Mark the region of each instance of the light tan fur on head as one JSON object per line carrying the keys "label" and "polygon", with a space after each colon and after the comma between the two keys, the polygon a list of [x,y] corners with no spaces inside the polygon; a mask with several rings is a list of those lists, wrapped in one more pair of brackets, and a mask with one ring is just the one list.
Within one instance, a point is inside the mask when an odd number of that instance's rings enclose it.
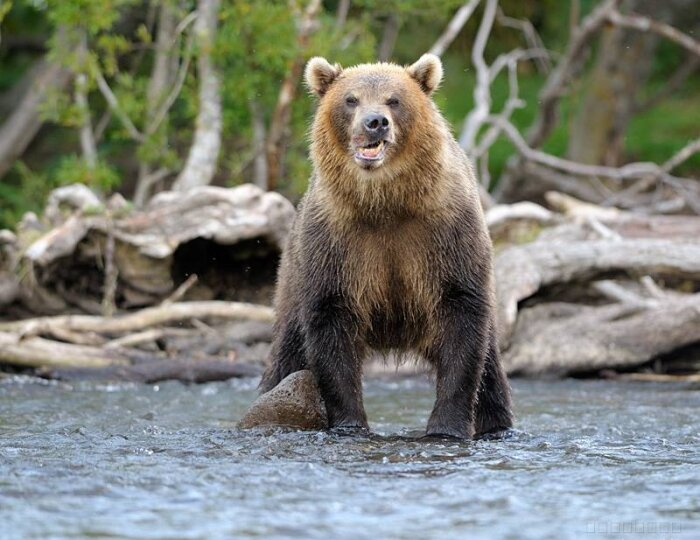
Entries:
{"label": "light tan fur on head", "polygon": [[427,53],[421,56],[421,58],[409,67],[407,71],[411,77],[415,79],[426,94],[431,95],[439,86],[443,77],[443,70],[441,60],[435,55]]}
{"label": "light tan fur on head", "polygon": [[325,58],[319,57],[314,57],[308,61],[304,73],[304,77],[306,84],[311,91],[318,96],[324,96],[329,87],[342,71],[342,67],[338,64],[331,65]]}
{"label": "light tan fur on head", "polygon": [[[465,159],[454,143],[448,126],[430,97],[442,78],[442,69],[439,59],[433,55],[425,55],[408,68],[390,63],[365,64],[343,69],[320,59],[313,59],[307,66],[307,82],[321,98],[315,117],[312,133],[311,157],[315,165],[314,177],[319,186],[319,194],[334,199],[333,216],[347,222],[342,216],[360,215],[374,219],[394,213],[408,214],[439,209],[450,187],[446,183],[443,168],[452,161],[452,153],[459,160]],[[344,104],[349,93],[357,94],[362,98],[378,100],[376,105],[389,114],[393,114],[384,100],[393,92],[399,95],[407,122],[394,122],[395,135],[400,136],[401,141],[387,150],[387,160],[379,167],[367,171],[353,162],[349,135],[342,132],[351,128],[351,122],[345,117]]]}

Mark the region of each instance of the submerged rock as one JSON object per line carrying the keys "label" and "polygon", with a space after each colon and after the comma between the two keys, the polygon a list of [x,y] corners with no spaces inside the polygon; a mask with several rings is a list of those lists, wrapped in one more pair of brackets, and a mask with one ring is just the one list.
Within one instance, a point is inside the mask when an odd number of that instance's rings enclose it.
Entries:
{"label": "submerged rock", "polygon": [[308,430],[321,430],[327,428],[327,418],[325,409],[317,383],[312,373],[306,369],[291,374],[280,382],[275,388],[257,398],[253,403],[240,422],[238,426],[244,429],[261,426],[282,426]]}

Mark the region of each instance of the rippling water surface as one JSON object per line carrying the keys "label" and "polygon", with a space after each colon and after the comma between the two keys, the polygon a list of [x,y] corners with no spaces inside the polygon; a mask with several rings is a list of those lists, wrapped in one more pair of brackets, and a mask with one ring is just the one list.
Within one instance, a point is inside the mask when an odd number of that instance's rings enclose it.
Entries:
{"label": "rippling water surface", "polygon": [[240,432],[234,425],[255,395],[255,381],[234,381],[195,386],[167,383],[158,386],[48,383],[17,377],[0,381],[0,538],[316,538],[522,538],[526,539],[631,538],[700,539],[700,390],[686,385],[595,381],[513,382],[518,428],[508,439],[476,442],[418,441],[434,399],[431,383],[421,379],[394,381],[371,380],[366,383],[366,405],[374,434],[356,437],[272,430]]}

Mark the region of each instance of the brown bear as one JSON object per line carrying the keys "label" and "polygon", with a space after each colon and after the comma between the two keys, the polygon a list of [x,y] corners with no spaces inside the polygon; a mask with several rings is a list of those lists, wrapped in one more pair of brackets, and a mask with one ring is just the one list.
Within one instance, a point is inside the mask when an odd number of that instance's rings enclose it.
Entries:
{"label": "brown bear", "polygon": [[431,97],[442,80],[442,64],[437,56],[426,54],[408,68],[389,63],[367,64],[345,69],[316,57],[307,62],[305,82],[319,99],[312,130],[311,155],[314,170],[280,263],[276,296],[277,320],[270,364],[260,385],[267,392],[292,372],[309,368],[315,375],[326,405],[330,428],[368,428],[362,395],[362,362],[370,350],[416,353],[431,364],[436,374],[436,401],[427,426],[427,435],[466,438],[507,429],[512,425],[510,390],[500,363],[496,337],[491,244],[480,203],[474,171]]}

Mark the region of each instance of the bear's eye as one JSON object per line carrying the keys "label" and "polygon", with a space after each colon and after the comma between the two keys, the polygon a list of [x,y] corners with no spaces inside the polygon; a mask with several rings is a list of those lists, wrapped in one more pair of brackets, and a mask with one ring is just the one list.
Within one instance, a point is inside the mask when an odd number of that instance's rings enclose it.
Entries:
{"label": "bear's eye", "polygon": [[348,96],[346,99],[346,105],[353,107],[357,106],[359,101],[358,100],[356,97],[352,96]]}
{"label": "bear's eye", "polygon": [[399,103],[399,102],[398,98],[393,98],[388,99],[386,103],[388,106],[393,108],[398,107]]}

